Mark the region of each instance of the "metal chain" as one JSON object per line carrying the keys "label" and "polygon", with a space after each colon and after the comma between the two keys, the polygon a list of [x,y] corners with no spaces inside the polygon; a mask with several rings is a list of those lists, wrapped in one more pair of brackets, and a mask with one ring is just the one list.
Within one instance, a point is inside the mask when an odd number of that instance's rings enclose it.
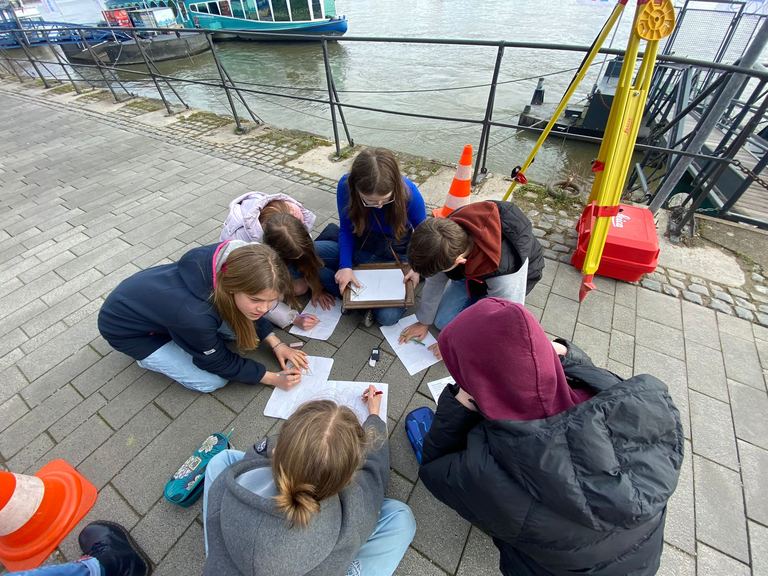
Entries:
{"label": "metal chain", "polygon": [[767,190],[768,190],[768,182],[755,173],[750,169],[742,164],[739,160],[734,158],[732,163],[747,176]]}

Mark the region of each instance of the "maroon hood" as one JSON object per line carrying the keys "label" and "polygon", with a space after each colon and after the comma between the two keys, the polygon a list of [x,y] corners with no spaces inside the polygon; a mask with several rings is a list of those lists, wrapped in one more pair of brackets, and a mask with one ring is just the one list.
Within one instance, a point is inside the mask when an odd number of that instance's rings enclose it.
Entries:
{"label": "maroon hood", "polygon": [[446,326],[439,336],[439,347],[448,370],[459,386],[474,398],[483,414],[489,419],[526,421],[548,418],[588,399],[592,395],[584,391],[571,389],[567,382],[558,356],[542,328],[533,316],[522,305],[496,298],[485,298],[462,312]]}

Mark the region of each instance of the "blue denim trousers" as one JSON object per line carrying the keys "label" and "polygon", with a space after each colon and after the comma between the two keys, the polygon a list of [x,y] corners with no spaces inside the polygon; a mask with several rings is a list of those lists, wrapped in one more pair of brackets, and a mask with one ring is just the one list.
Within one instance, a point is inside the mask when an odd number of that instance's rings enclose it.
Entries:
{"label": "blue denim trousers", "polygon": [[[315,246],[318,256],[323,260],[325,267],[318,271],[323,288],[337,297],[341,297],[338,285],[335,280],[335,275],[339,268],[340,251],[338,242],[329,240],[327,241],[316,241]],[[395,325],[403,316],[406,308],[374,308],[372,310],[377,321],[383,326]],[[386,262],[393,262],[393,259],[385,259],[366,251],[356,249],[353,258],[353,265]]]}
{"label": "blue denim trousers", "polygon": [[434,322],[435,327],[441,330],[463,310],[482,299],[483,298],[472,298],[467,295],[466,282],[462,280],[453,280],[448,285],[444,292],[437,311]]}
{"label": "blue denim trousers", "polygon": [[[149,356],[142,360],[136,361],[139,366],[146,369],[161,373],[178,382],[184,387],[202,392],[210,393],[224,386],[229,382],[221,377],[201,369],[193,363],[193,357],[172,340],[164,345]],[[236,340],[235,334],[225,321],[217,332],[226,340]]]}
{"label": "blue denim trousers", "polygon": [[[415,519],[409,507],[402,502],[385,498],[377,525],[373,533],[357,553],[348,571],[346,576],[391,576],[399,564],[413,539],[416,529]],[[207,512],[208,490],[215,479],[226,467],[242,459],[246,453],[236,450],[225,450],[215,456],[207,465],[203,499],[203,514],[206,554],[208,553],[206,516]]]}
{"label": "blue denim trousers", "polygon": [[104,570],[96,558],[88,557],[78,561],[57,565],[44,567],[27,571],[14,573],[14,575],[55,576],[104,576]]}

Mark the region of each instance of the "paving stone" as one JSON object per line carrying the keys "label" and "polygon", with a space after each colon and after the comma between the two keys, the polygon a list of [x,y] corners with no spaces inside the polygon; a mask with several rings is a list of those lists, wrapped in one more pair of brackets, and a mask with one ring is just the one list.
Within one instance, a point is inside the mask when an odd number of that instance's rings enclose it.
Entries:
{"label": "paving stone", "polygon": [[530,305],[543,309],[546,305],[547,300],[550,292],[549,286],[544,285],[539,282],[527,296],[526,294],[525,303],[526,307]]}
{"label": "paving stone", "polygon": [[634,374],[650,374],[662,380],[668,387],[674,402],[680,413],[686,439],[691,437],[687,380],[685,363],[657,351],[639,345],[636,339],[635,353]]}
{"label": "paving stone", "polygon": [[605,293],[614,296],[616,293],[616,287],[619,282],[615,279],[602,276],[596,274],[593,279],[593,283],[595,284],[597,291]]}
{"label": "paving stone", "polygon": [[696,535],[698,540],[741,561],[748,562],[749,558],[746,524],[740,478],[738,473],[698,456],[694,456],[694,473],[696,489],[695,495],[696,509]]}
{"label": "paving stone", "polygon": [[735,297],[743,298],[747,298],[749,297],[747,293],[740,289],[734,287],[728,286],[727,289],[729,293]]}
{"label": "paving stone", "polygon": [[686,553],[696,555],[696,531],[694,509],[694,488],[693,465],[693,455],[690,442],[685,441],[684,456],[677,487],[669,501],[664,536],[665,540]]}
{"label": "paving stone", "polygon": [[[578,302],[579,287],[581,283],[581,273],[572,266],[565,264],[559,264],[555,276],[552,286],[552,293]],[[547,262],[547,266],[551,265]]]}
{"label": "paving stone", "polygon": [[691,284],[689,290],[690,292],[708,297],[710,297],[709,289],[705,286],[697,284]]}
{"label": "paving stone", "polygon": [[725,402],[729,402],[728,390],[722,356],[720,352],[692,341],[686,340],[685,346],[686,350],[686,362],[689,387],[702,393]]}
{"label": "paving stone", "polygon": [[768,528],[748,520],[750,544],[752,559],[752,576],[768,576]]}
{"label": "paving stone", "polygon": [[691,390],[689,396],[690,412],[693,446],[694,452],[713,461],[738,471],[739,467],[739,459],[737,453],[730,408],[727,402],[722,402]]}
{"label": "paving stone", "polygon": [[603,368],[607,367],[609,350],[610,334],[579,323],[577,322],[573,337],[573,341],[589,355],[595,365]]}
{"label": "paving stone", "polygon": [[28,469],[24,473],[33,473],[46,464],[54,460],[61,459],[76,467],[90,454],[102,444],[113,434],[113,430],[97,415],[93,415],[85,421]]}
{"label": "paving stone", "polygon": [[673,277],[669,278],[669,282],[672,286],[681,290],[685,290],[686,288],[686,284],[680,280],[677,279]]}
{"label": "paving stone", "polygon": [[768,397],[765,392],[732,381],[728,381],[728,386],[730,391],[731,407],[737,437],[768,450]]}
{"label": "paving stone", "polygon": [[713,288],[712,295],[714,299],[720,300],[728,304],[733,305],[734,301],[732,297],[728,294],[724,292],[717,290]]}
{"label": "paving stone", "polygon": [[658,281],[649,279],[645,278],[647,279],[643,279],[641,283],[643,287],[649,290],[656,292],[661,292],[661,285]]}
{"label": "paving stone", "polygon": [[657,576],[696,576],[696,562],[695,557],[685,553],[665,543],[663,548],[660,565]]}
{"label": "paving stone", "polygon": [[[418,478],[418,464],[409,441],[406,435],[402,417],[397,423],[390,435],[390,462],[391,468],[412,482],[416,482]],[[427,406],[433,410],[436,410],[436,405],[431,398],[429,399],[420,394],[416,394],[403,412],[406,414],[415,409],[423,406]]]}
{"label": "paving stone", "polygon": [[334,362],[330,376],[331,380],[353,381],[369,357],[372,349],[378,347],[381,343],[383,336],[377,337],[362,330],[358,329],[349,337],[333,356]]}
{"label": "paving stone", "polygon": [[412,545],[417,550],[428,556],[429,558],[451,574],[455,573],[470,530],[471,525],[450,508],[442,503],[435,500],[423,484],[419,480],[408,502],[417,520],[418,529]]}
{"label": "paving stone", "polygon": [[730,307],[726,304],[717,300],[712,300],[709,305],[709,308],[722,313],[730,315],[733,313]]}
{"label": "paving stone", "polygon": [[716,316],[714,312],[687,302],[681,302],[682,310],[685,339],[718,350],[720,349],[720,341]]}
{"label": "paving stone", "polygon": [[203,542],[204,538],[202,525],[193,521],[189,527],[173,546],[153,574],[157,576],[177,576],[181,574],[202,574],[205,562],[205,552]]}
{"label": "paving stone", "polygon": [[82,473],[99,489],[105,485],[130,462],[132,458],[136,455],[170,424],[170,419],[154,406],[150,404],[135,416],[105,442],[95,450],[78,466],[78,470]]}
{"label": "paving stone", "polygon": [[229,430],[233,430],[230,440],[236,448],[244,451],[267,436],[269,431],[275,423],[276,419],[264,415],[264,410],[273,392],[272,387],[260,386],[262,388],[258,394],[222,432],[226,434]]}
{"label": "paving stone", "polygon": [[580,304],[578,316],[578,322],[605,332],[611,331],[614,302],[614,298],[607,294],[598,291],[594,291]]}
{"label": "paving stone", "polygon": [[63,387],[37,407],[32,410],[0,434],[0,453],[6,459],[10,458],[60,418],[80,403],[81,398],[71,386],[67,385]]}
{"label": "paving stone", "polygon": [[396,472],[392,471],[390,477],[388,484],[385,490],[385,497],[400,501],[401,502],[407,502],[414,487],[414,484]]}
{"label": "paving stone", "polygon": [[763,524],[768,524],[768,501],[765,497],[765,479],[768,472],[768,451],[743,441],[739,439],[738,446],[741,463],[741,470],[746,504],[747,516],[752,519]]}
{"label": "paving stone", "polygon": [[578,303],[555,293],[553,287],[553,293],[549,296],[547,304],[543,314],[541,324],[545,331],[560,337],[572,340],[579,308]]}
{"label": "paving stone", "polygon": [[750,569],[747,565],[737,561],[714,549],[703,544],[699,546],[698,553],[697,572],[698,576],[722,576],[727,574],[729,576],[750,576]]}
{"label": "paving stone", "polygon": [[724,362],[727,376],[732,379],[756,388],[761,390],[765,390],[765,384],[761,367],[754,342],[740,339],[741,338],[721,338]]}
{"label": "paving stone", "polygon": [[699,295],[686,290],[682,290],[682,294],[684,298],[688,301],[699,305],[703,305],[702,299]]}
{"label": "paving stone", "polygon": [[610,338],[609,358],[630,367],[632,366],[634,357],[634,338],[622,332],[616,331],[611,333]]}
{"label": "paving stone", "polygon": [[9,470],[16,473],[23,473],[56,445],[48,434],[42,433],[36,437],[13,457],[8,460],[6,464]]}
{"label": "paving stone", "polygon": [[128,366],[134,362],[132,358],[119,352],[113,351],[96,362],[90,367],[71,381],[72,385],[85,397],[89,396],[113,378]]}
{"label": "paving stone", "polygon": [[105,405],[106,401],[100,394],[95,394],[81,402],[73,409],[60,419],[48,429],[49,433],[56,442],[61,442],[84,421],[89,418]]}
{"label": "paving stone", "polygon": [[738,306],[734,306],[734,311],[738,317],[742,319],[750,322],[754,320],[754,314],[749,310],[745,308]]}
{"label": "paving stone", "polygon": [[446,576],[446,572],[438,566],[430,561],[427,557],[417,551],[413,548],[409,547],[393,575],[394,576]]}
{"label": "paving stone", "polygon": [[202,509],[202,498],[188,508],[183,508],[169,502],[162,497],[154,506],[139,522],[131,531],[131,535],[154,563],[158,564],[163,557],[193,522]]}
{"label": "paving stone", "polygon": [[170,385],[181,386],[164,375],[156,372],[148,371],[109,402],[105,407],[100,410],[101,415],[109,425],[116,429],[120,428],[129,420],[157,397]]}
{"label": "paving stone", "polygon": [[637,313],[639,317],[645,318],[664,325],[681,330],[683,328],[680,301],[668,298],[663,295],[650,292],[646,290],[640,290],[638,293]]}
{"label": "paving stone", "polygon": [[212,431],[223,430],[235,414],[209,395],[201,395],[196,401],[156,437],[113,478],[112,484],[139,514],[145,514],[162,495],[164,486],[168,479],[178,468],[200,445]]}
{"label": "paving stone", "polygon": [[98,390],[108,400],[112,399],[143,375],[148,371],[140,367],[135,362],[131,362],[126,368],[110,379]]}
{"label": "paving stone", "polygon": [[543,270],[542,271],[542,277],[538,284],[551,287],[555,279],[559,265],[557,262],[546,262]]}
{"label": "paving stone", "polygon": [[[386,373],[378,380],[389,384],[388,412],[388,416],[398,422],[404,414],[407,407],[414,398],[414,393],[422,382],[435,366],[445,366],[442,362],[430,368],[430,370],[420,372],[415,375],[411,376],[399,360],[395,360],[389,364]],[[357,381],[367,381],[359,377]],[[430,377],[430,381],[438,378]]]}
{"label": "paving stone", "polygon": [[637,344],[668,355],[678,359],[685,360],[685,355],[683,333],[679,330],[642,318],[637,318],[635,339]]}
{"label": "paving stone", "polygon": [[630,379],[633,375],[633,371],[632,367],[621,363],[609,358],[607,366],[608,370],[613,373],[624,379]]}
{"label": "paving stone", "polygon": [[499,571],[499,566],[500,556],[499,551],[494,544],[492,538],[475,526],[473,526],[466,544],[457,575],[458,576],[475,576],[483,574],[497,574]]}
{"label": "paving stone", "polygon": [[612,327],[614,331],[619,331],[634,336],[636,325],[636,318],[635,311],[630,308],[616,304],[614,307],[613,312]]}
{"label": "paving stone", "polygon": [[15,395],[0,405],[0,432],[5,429],[27,413],[29,409],[23,400],[20,395]]}
{"label": "paving stone", "polygon": [[719,330],[722,336],[728,335],[751,341],[753,338],[753,332],[751,324],[748,322],[729,315],[718,313],[717,315],[717,319]]}
{"label": "paving stone", "polygon": [[0,318],[4,318],[14,312],[64,283],[64,281],[54,272],[50,272],[42,276],[0,298]]}
{"label": "paving stone", "polygon": [[675,287],[668,285],[665,284],[662,286],[664,294],[677,298],[680,294],[680,290]]}

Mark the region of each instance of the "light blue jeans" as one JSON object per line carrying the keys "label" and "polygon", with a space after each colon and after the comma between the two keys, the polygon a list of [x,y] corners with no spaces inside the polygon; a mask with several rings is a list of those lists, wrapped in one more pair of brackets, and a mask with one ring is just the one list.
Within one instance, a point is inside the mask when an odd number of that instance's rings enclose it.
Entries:
{"label": "light blue jeans", "polygon": [[[172,340],[144,359],[137,361],[139,367],[161,373],[178,382],[186,388],[206,393],[212,392],[226,385],[228,380],[199,368],[194,364],[192,356]],[[217,332],[226,340],[236,340],[236,335],[225,321]]]}
{"label": "light blue jeans", "polygon": [[434,323],[435,327],[441,330],[463,310],[482,299],[483,298],[470,298],[467,293],[466,284],[465,280],[453,280],[448,285],[441,299],[435,318]]}
{"label": "light blue jeans", "polygon": [[[335,280],[335,275],[339,268],[340,251],[338,242],[332,241],[315,241],[315,248],[318,255],[324,262],[325,267],[319,270],[320,279],[324,289],[337,297],[341,297],[338,285]],[[372,308],[375,319],[383,326],[390,326],[396,324],[403,316],[406,308]],[[353,257],[353,265],[361,264],[385,262],[394,260],[385,260],[371,253],[361,250],[356,250]]]}
{"label": "light blue jeans", "polygon": [[84,559],[73,562],[57,565],[44,567],[28,571],[13,573],[18,576],[22,575],[47,576],[104,576],[104,570],[96,558],[89,557]]}
{"label": "light blue jeans", "polygon": [[[378,523],[373,533],[356,554],[346,576],[391,576],[401,561],[416,532],[416,523],[410,508],[405,504],[396,500],[385,498]],[[203,500],[203,514],[206,554],[208,553],[206,514],[209,487],[220,473],[231,464],[242,459],[246,453],[236,450],[224,450],[209,461],[206,471]]]}

